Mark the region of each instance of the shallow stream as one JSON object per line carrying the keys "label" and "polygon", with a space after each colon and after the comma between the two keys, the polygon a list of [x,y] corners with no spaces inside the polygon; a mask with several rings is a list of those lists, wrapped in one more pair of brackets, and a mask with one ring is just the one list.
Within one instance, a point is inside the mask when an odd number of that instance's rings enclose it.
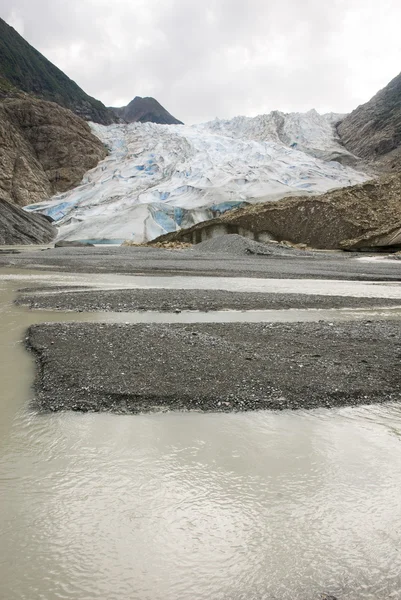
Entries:
{"label": "shallow stream", "polygon": [[[344,600],[401,599],[401,407],[394,405],[282,413],[202,414],[178,413],[129,416],[65,413],[39,415],[29,409],[34,369],[32,359],[23,346],[24,330],[33,322],[72,320],[130,320],[130,314],[30,311],[12,304],[17,288],[48,283],[60,285],[88,285],[87,276],[0,273],[0,379],[1,383],[0,454],[0,599],[9,600],[318,600],[323,592]],[[175,278],[138,278],[104,276],[91,278],[90,284],[116,286],[166,285]],[[378,299],[388,290],[392,297],[401,298],[401,288],[393,284],[375,284]],[[397,308],[378,311],[356,311],[382,318]],[[158,313],[145,318],[171,320],[183,317]],[[327,311],[333,320],[353,311]],[[302,317],[295,311],[265,311],[292,313],[290,321]],[[323,289],[331,291],[337,284],[329,281]],[[356,283],[353,288],[356,295],[365,285]],[[213,286],[230,284],[214,279]],[[254,286],[270,285],[253,279]]]}

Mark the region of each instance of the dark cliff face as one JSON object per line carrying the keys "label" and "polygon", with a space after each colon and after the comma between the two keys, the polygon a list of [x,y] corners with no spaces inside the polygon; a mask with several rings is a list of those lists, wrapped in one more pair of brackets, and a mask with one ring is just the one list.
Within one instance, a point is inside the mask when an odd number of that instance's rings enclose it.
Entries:
{"label": "dark cliff face", "polygon": [[113,112],[108,110],[102,103],[86,94],[75,82],[70,79],[59,69],[49,61],[27,42],[12,28],[4,20],[0,19],[0,94],[6,95],[7,87],[12,95],[15,89],[31,94],[43,99],[57,103],[62,106],[71,110],[82,118],[106,125],[110,124],[116,120]]}
{"label": "dark cliff face", "polygon": [[174,117],[156,100],[150,97],[140,98],[142,97],[135,97],[126,107],[118,108],[110,108],[116,116],[128,123],[137,122],[151,122],[161,124],[166,124],[170,125],[175,124],[181,124],[183,123]]}
{"label": "dark cliff face", "polygon": [[338,132],[346,148],[363,159],[377,162],[388,170],[401,168],[401,73],[384,88],[380,91],[367,103],[358,107],[338,125]]}
{"label": "dark cliff face", "polygon": [[57,231],[46,218],[41,215],[30,214],[0,198],[0,244],[12,245],[19,244],[45,244],[50,242],[56,235]]}

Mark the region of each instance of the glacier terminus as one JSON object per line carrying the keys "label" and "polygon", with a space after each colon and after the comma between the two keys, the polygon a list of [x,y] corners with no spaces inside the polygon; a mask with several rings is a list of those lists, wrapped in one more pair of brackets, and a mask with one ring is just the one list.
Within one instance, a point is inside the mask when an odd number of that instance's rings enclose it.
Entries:
{"label": "glacier terminus", "polygon": [[341,115],[320,115],[312,109],[307,113],[287,114],[276,112],[252,118],[239,117],[196,125],[161,125],[149,123],[116,124],[107,126],[91,123],[92,132],[108,147],[109,155],[85,175],[81,184],[74,189],[37,204],[28,206],[26,210],[40,212],[54,219],[59,229],[59,239],[73,240],[121,242],[128,239],[136,243],[147,242],[161,235],[217,216],[230,209],[248,204],[277,200],[290,196],[317,194],[336,188],[362,183],[370,177],[356,169],[357,159],[341,145],[334,126]]}

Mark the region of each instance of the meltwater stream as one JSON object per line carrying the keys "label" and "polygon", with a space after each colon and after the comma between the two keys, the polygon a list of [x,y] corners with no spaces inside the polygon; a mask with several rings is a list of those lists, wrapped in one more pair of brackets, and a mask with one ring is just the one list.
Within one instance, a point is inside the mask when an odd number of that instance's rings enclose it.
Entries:
{"label": "meltwater stream", "polygon": [[278,413],[204,414],[178,413],[128,416],[64,413],[39,415],[29,409],[30,389],[34,373],[32,361],[21,342],[28,323],[50,320],[75,320],[79,315],[26,310],[11,303],[16,289],[27,284],[19,279],[0,279],[0,379],[1,383],[0,462],[0,600],[318,600],[325,593],[342,600],[380,600],[401,599],[401,408],[396,405]]}

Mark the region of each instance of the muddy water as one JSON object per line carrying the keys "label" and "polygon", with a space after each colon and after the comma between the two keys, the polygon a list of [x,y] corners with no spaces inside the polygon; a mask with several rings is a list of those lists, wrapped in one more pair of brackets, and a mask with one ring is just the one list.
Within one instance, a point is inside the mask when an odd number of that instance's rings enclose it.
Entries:
{"label": "muddy water", "polygon": [[0,598],[6,600],[263,600],[313,600],[325,592],[347,600],[401,599],[401,408],[391,405],[327,411],[232,414],[169,414],[130,416],[75,414],[38,415],[28,409],[33,371],[31,360],[20,341],[28,323],[49,320],[76,319],[78,315],[32,312],[12,305],[14,290],[28,281],[0,279],[0,380],[2,384],[0,432]]}

